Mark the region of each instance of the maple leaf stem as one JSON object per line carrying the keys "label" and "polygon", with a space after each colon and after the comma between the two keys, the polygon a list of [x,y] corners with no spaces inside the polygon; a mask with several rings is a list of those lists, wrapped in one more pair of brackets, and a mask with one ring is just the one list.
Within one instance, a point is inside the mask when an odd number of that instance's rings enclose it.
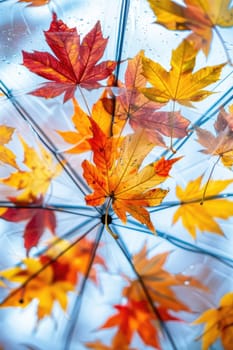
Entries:
{"label": "maple leaf stem", "polygon": [[90,117],[91,115],[91,111],[88,104],[87,100],[83,92],[81,87],[78,85],[78,89],[85,105],[87,109],[87,111],[89,115]]}
{"label": "maple leaf stem", "polygon": [[[70,320],[77,320],[78,318],[84,292],[91,270],[96,254],[103,232],[103,226],[102,226],[97,234],[97,235],[94,242],[91,254],[85,273],[84,277],[81,283],[80,289],[79,290],[79,294],[75,301],[73,306],[72,307],[72,313],[70,316]],[[63,348],[64,350],[68,350],[70,348],[71,344],[71,339],[73,335],[75,328],[76,322],[68,322],[66,327],[64,331],[64,337]]]}
{"label": "maple leaf stem", "polygon": [[233,63],[229,54],[227,47],[223,38],[221,34],[216,26],[214,26],[213,29],[218,37],[221,43],[225,53],[227,60],[228,64],[232,66],[233,66]]}
{"label": "maple leaf stem", "polygon": [[[66,253],[73,247],[88,234],[100,224],[98,223],[97,223],[86,232],[80,237],[79,237],[67,247],[54,257],[52,258],[39,269],[27,278],[19,287],[14,289],[3,301],[1,301],[0,305],[4,304],[7,301],[21,290],[22,290],[22,294],[24,294],[26,286],[35,278],[41,273],[48,267],[58,260],[58,259]],[[18,301],[21,303],[23,303],[23,299],[22,298]],[[57,242],[58,243],[60,240],[57,241]]]}
{"label": "maple leaf stem", "polygon": [[149,293],[146,286],[142,276],[139,274],[134,265],[131,259],[131,256],[126,247],[123,240],[119,237],[120,238],[116,241],[120,249],[124,255],[133,271],[145,295],[149,305],[151,308],[155,316],[158,320],[163,330],[170,342],[174,350],[178,350],[170,333],[170,332],[162,318]]}
{"label": "maple leaf stem", "polygon": [[206,192],[210,181],[216,166],[218,163],[221,157],[221,154],[217,159],[213,165],[208,178],[207,182],[206,182],[202,197],[200,204],[201,205],[203,205],[204,204]]}
{"label": "maple leaf stem", "polygon": [[112,237],[116,240],[120,237],[115,233],[113,232],[109,226],[108,222],[108,218],[110,206],[112,202],[112,200],[113,199],[109,198],[106,208],[105,215],[105,227],[108,233],[110,233]]}

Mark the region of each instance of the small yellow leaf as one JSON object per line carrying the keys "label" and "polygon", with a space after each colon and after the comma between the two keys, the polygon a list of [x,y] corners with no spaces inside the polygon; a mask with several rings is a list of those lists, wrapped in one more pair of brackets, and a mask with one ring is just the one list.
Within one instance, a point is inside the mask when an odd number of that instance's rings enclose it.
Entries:
{"label": "small yellow leaf", "polygon": [[6,185],[14,188],[20,191],[20,194],[16,198],[17,201],[28,202],[32,202],[37,198],[45,194],[51,184],[51,180],[59,174],[61,170],[60,164],[55,164],[51,155],[40,145],[39,147],[39,151],[34,148],[28,146],[26,142],[21,138],[21,142],[23,147],[24,153],[24,160],[23,162],[26,166],[28,170],[18,170],[10,174],[9,178],[0,179],[0,183],[1,182]]}
{"label": "small yellow leaf", "polygon": [[221,198],[211,198],[216,196],[224,190],[229,185],[233,182],[233,180],[210,180],[208,184],[203,205],[200,205],[206,185],[206,184],[201,185],[202,178],[201,176],[194,180],[189,182],[184,190],[178,185],[176,189],[176,194],[180,201],[180,206],[176,211],[173,218],[173,224],[181,219],[183,225],[190,234],[195,238],[197,229],[203,232],[207,231],[212,233],[223,234],[222,230],[218,223],[214,219],[219,218],[225,220],[233,215],[233,207],[232,202],[227,199]]}

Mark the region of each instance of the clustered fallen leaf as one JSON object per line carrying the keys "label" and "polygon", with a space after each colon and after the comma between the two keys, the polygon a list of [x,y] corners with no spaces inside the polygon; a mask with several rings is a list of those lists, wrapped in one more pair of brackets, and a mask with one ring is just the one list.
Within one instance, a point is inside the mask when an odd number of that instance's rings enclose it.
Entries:
{"label": "clustered fallen leaf", "polygon": [[[108,39],[103,36],[100,21],[82,38],[76,28],[71,28],[53,13],[50,28],[43,33],[50,52],[38,51],[31,52],[22,51],[24,67],[47,81],[29,94],[51,100],[64,94],[63,103],[71,103],[73,108],[69,130],[54,129],[65,154],[76,159],[82,155],[81,167],[83,178],[90,190],[83,198],[88,206],[105,209],[101,219],[107,231],[117,240],[118,236],[111,227],[110,212],[126,224],[129,217],[135,219],[149,232],[157,233],[149,210],[161,204],[170,191],[166,183],[173,170],[186,154],[174,155],[173,139],[182,139],[195,132],[197,136],[197,141],[203,148],[199,151],[212,157],[218,156],[211,172],[211,176],[219,159],[229,170],[233,165],[233,105],[221,108],[214,125],[214,133],[198,126],[192,129],[190,120],[183,113],[182,107],[194,108],[196,103],[209,97],[213,92],[208,86],[218,81],[226,64],[231,62],[223,40],[219,34],[218,27],[233,27],[233,11],[228,0],[185,0],[183,5],[167,0],[147,0],[156,17],[156,23],[170,30],[191,31],[171,53],[170,70],[148,57],[143,50],[128,60],[122,82],[113,73],[119,63],[114,60],[104,60]],[[1,307],[27,307],[33,300],[37,300],[36,313],[39,321],[52,314],[56,301],[65,312],[69,312],[69,293],[75,293],[79,285],[80,277],[90,279],[98,288],[98,268],[107,269],[107,261],[96,251],[95,242],[85,237],[70,242],[57,237],[57,215],[46,202],[53,181],[61,176],[70,158],[59,162],[41,142],[30,146],[13,126],[0,125],[0,165],[8,170],[8,176],[0,177],[0,185],[14,194],[4,198],[10,203],[0,208],[0,219],[23,226],[23,239],[27,256],[18,266],[0,271],[0,285],[2,290],[9,291],[1,303]],[[207,293],[209,288],[192,276],[169,272],[165,266],[171,252],[165,252],[151,256],[145,244],[133,257],[128,259],[134,270],[135,277],[122,275],[126,283],[122,290],[122,302],[114,305],[112,313],[98,329],[115,328],[110,345],[100,340],[85,343],[86,348],[100,350],[136,350],[133,345],[133,336],[138,335],[144,345],[163,350],[162,337],[163,324],[167,322],[183,322],[178,312],[194,312],[187,300],[179,297],[178,288],[186,288],[187,295],[196,289],[201,293]],[[232,183],[232,179],[209,179],[204,182],[202,175],[187,182],[186,187],[176,186],[177,207],[173,216],[173,226],[180,220],[186,231],[195,239],[199,232],[225,235],[218,220],[228,220],[233,214],[232,201],[220,195]],[[209,349],[219,337],[225,350],[231,350],[233,339],[232,292],[222,297],[218,308],[205,311],[194,323],[206,323],[202,336],[204,350]],[[218,35],[226,54],[226,62],[196,69],[196,61],[201,49],[207,56],[211,54],[211,45],[214,33]],[[37,257],[30,254],[48,231],[55,236],[47,245],[47,249]],[[102,87],[102,93],[90,109],[82,91]],[[153,158],[153,151],[159,147],[171,151],[171,157]],[[50,1],[17,0],[33,7],[47,5]],[[22,161],[12,145],[15,139],[21,145]],[[154,161],[146,161],[151,156]]]}
{"label": "clustered fallen leaf", "polygon": [[[8,269],[0,272],[0,276],[3,280],[6,288],[7,283],[16,283],[20,286],[13,288],[11,292],[1,304],[1,307],[13,306],[18,307],[27,307],[32,300],[38,299],[37,314],[38,320],[51,315],[55,300],[59,303],[61,308],[66,312],[68,305],[68,292],[74,292],[77,285],[80,275],[85,275],[93,248],[93,243],[84,237],[81,242],[77,242],[74,246],[68,241],[60,240],[50,247],[46,253],[37,258],[27,258],[22,261],[22,265],[17,267]],[[105,266],[104,261],[101,256],[96,255],[94,263]],[[90,278],[95,282],[97,282],[95,270],[93,268]]]}

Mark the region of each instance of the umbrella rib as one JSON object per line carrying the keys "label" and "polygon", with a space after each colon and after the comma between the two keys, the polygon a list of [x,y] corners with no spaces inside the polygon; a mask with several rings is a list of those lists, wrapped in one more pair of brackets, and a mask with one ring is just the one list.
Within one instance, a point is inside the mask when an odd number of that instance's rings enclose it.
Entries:
{"label": "umbrella rib", "polygon": [[[83,296],[84,292],[91,270],[96,254],[97,249],[103,233],[104,228],[103,224],[99,230],[99,231],[95,240],[92,252],[86,271],[85,275],[81,284],[79,294],[76,299],[73,307],[72,310],[70,318],[70,323],[67,323],[67,325],[64,331],[63,336],[64,342],[62,348],[65,350],[69,350],[71,345],[71,340],[73,336],[75,329],[76,323],[77,322],[79,314]],[[76,322],[71,322],[75,319]]]}
{"label": "umbrella rib", "polygon": [[[118,86],[119,75],[120,71],[120,64],[122,60],[122,56],[124,41],[128,17],[129,12],[130,0],[122,0],[121,2],[121,6],[119,18],[118,30],[116,43],[116,47],[115,60],[117,64],[116,66],[115,73],[114,86]],[[112,99],[113,105],[112,114],[111,133],[111,137],[113,133],[113,128],[114,120],[116,105],[116,101],[115,94]]]}
{"label": "umbrella rib", "polygon": [[[58,259],[62,256],[73,247],[88,234],[92,231],[94,227],[96,227],[99,223],[97,224],[86,232],[86,233],[72,242],[69,246],[64,249],[54,257],[52,258],[39,269],[32,274],[18,287],[14,289],[13,290],[12,292],[8,294],[8,296],[1,301],[0,304],[1,305],[7,301],[21,290],[21,289],[24,290],[30,282],[46,269],[48,267]],[[59,241],[56,242],[59,243]]]}
{"label": "umbrella rib", "polygon": [[91,218],[100,218],[86,213],[80,213],[76,211],[79,210],[84,210],[91,209],[90,210],[93,214],[96,213],[91,206],[91,208],[87,208],[82,206],[71,206],[67,205],[64,209],[64,205],[55,205],[51,204],[45,205],[35,205],[28,203],[30,204],[20,204],[20,206],[14,205],[14,203],[7,201],[0,201],[0,208],[13,209],[28,209],[35,210],[33,209],[41,210],[45,210],[59,212],[71,214],[78,216],[83,216]]}
{"label": "umbrella rib", "polygon": [[[63,236],[59,237],[58,237],[50,243],[44,248],[40,249],[40,250],[31,256],[34,258],[40,257],[43,253],[44,254],[48,251],[53,247],[58,244],[63,240],[68,238],[72,235],[79,229],[80,229],[80,224],[79,224],[65,233]],[[78,237],[76,243],[77,243],[87,236],[91,231],[97,227],[100,223],[98,222],[86,231],[85,233]],[[23,261],[19,261],[18,263],[14,264],[14,267],[17,267],[22,265],[23,263]],[[82,228],[88,224],[90,224],[90,221],[88,220],[82,223]]]}
{"label": "umbrella rib", "polygon": [[[44,145],[53,155],[62,167],[66,173],[73,182],[84,196],[89,191],[88,187],[83,180],[77,173],[70,164],[66,162],[65,158],[59,153],[56,151],[56,147],[53,143],[39,126],[24,109],[4,83],[0,80],[0,85],[3,85],[0,89],[5,95],[19,114],[30,126],[40,140]],[[99,210],[96,208],[97,212]],[[65,166],[64,164],[65,161]]]}
{"label": "umbrella rib", "polygon": [[[166,240],[177,247],[185,251],[194,252],[192,253],[198,254],[207,255],[217,260],[221,263],[228,267],[233,268],[233,259],[227,258],[228,257],[223,257],[219,255],[206,250],[200,247],[195,247],[195,246],[183,241],[173,237],[169,236],[170,237],[166,237]],[[158,234],[160,237],[167,236],[167,235],[160,232]],[[228,260],[229,262],[229,263],[227,262]]]}
{"label": "umbrella rib", "polygon": [[[216,254],[209,251],[205,249],[192,244],[184,241],[171,235],[158,230],[156,230],[157,235],[165,240],[169,241],[172,244],[184,250],[188,250],[197,253],[205,255],[208,255],[216,259],[225,265],[229,267],[233,267],[233,259],[230,258],[216,253]],[[137,227],[137,231],[140,232],[152,235],[154,235],[151,231],[146,229],[147,228],[139,228],[136,221],[128,220],[129,222],[130,223]],[[116,227],[122,228],[126,227],[123,225],[114,223],[113,225]],[[127,226],[127,229],[135,231],[135,227],[133,227]]]}
{"label": "umbrella rib", "polygon": [[[181,140],[177,139],[174,143],[175,148],[176,152],[182,148],[184,144],[188,141],[193,134],[195,130],[196,127],[199,127],[204,124],[214,116],[219,110],[219,104],[222,108],[223,107],[229,103],[232,99],[233,97],[232,95],[233,87],[230,88],[224,93],[222,97],[213,104],[211,106],[192,126],[187,136]],[[162,152],[161,157],[166,157],[164,156],[169,155],[168,159],[172,158],[175,155],[169,150],[164,150],[166,151]],[[222,104],[221,101],[225,99],[226,97],[227,98]],[[229,97],[227,95],[231,94]]]}
{"label": "umbrella rib", "polygon": [[[160,205],[152,209],[153,210],[148,209],[149,212],[152,213],[160,211],[165,210],[172,207],[186,205],[194,203],[201,203],[202,198],[199,198],[195,199],[187,201],[171,201],[161,203]],[[219,199],[229,198],[233,197],[233,193],[222,193],[224,194],[220,194],[211,196],[207,196],[205,197],[205,201],[209,201]]]}
{"label": "umbrella rib", "polygon": [[121,4],[121,7],[119,19],[120,19],[117,40],[117,44],[116,49],[115,60],[117,63],[115,74],[115,81],[116,87],[118,84],[119,75],[120,69],[120,63],[122,59],[122,54],[124,42],[125,33],[127,24],[128,16],[129,12],[130,0],[123,0]]}
{"label": "umbrella rib", "polygon": [[139,283],[141,286],[149,304],[152,309],[162,328],[174,350],[178,350],[176,346],[169,330],[167,326],[164,321],[163,321],[159,312],[157,308],[154,304],[152,299],[147,289],[143,279],[136,269],[131,259],[131,256],[119,233],[118,234],[119,238],[115,241],[120,249],[127,260],[130,266],[135,274],[137,278]]}

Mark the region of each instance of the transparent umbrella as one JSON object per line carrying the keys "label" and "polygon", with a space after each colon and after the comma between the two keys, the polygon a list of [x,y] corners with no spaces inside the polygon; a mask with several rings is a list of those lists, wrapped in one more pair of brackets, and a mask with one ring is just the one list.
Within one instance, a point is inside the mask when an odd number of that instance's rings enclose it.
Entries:
{"label": "transparent umbrella", "polygon": [[1,76],[0,153],[1,297],[1,332],[0,343],[3,349],[126,349],[231,349],[233,337],[232,318],[232,244],[231,229],[233,212],[232,199],[232,170],[233,160],[232,43],[233,9],[230,1],[210,0],[163,1],[151,0],[88,1],[10,0],[0,2],[1,47],[0,62]]}

